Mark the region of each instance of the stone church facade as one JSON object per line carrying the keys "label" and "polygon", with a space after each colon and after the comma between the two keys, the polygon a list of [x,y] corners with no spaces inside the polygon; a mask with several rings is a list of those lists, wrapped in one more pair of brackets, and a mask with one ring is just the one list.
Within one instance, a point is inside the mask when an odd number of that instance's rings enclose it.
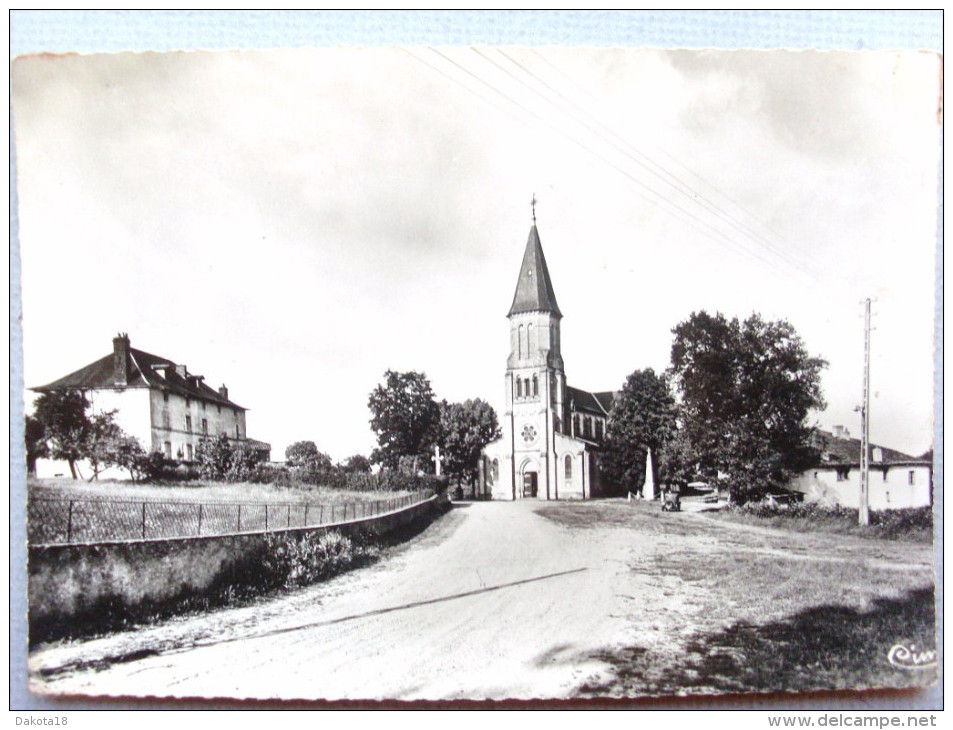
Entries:
{"label": "stone church facade", "polygon": [[561,349],[560,324],[562,319],[543,252],[534,217],[522,262],[513,301],[508,314],[510,347],[505,376],[505,401],[501,419],[502,437],[486,446],[480,465],[479,491],[483,497],[504,500],[531,498],[552,500],[565,499],[586,499],[604,493],[595,456],[605,433],[614,392],[593,393],[568,386]]}

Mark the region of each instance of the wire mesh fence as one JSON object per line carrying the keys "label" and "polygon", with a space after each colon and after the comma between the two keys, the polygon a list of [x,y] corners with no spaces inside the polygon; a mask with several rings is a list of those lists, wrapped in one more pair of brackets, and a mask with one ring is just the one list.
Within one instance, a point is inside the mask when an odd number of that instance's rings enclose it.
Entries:
{"label": "wire mesh fence", "polygon": [[318,526],[374,517],[407,508],[424,501],[433,494],[428,489],[409,494],[369,501],[334,503],[286,502],[200,502],[91,499],[31,498],[28,502],[28,540],[31,545],[74,544],[124,540],[141,540],[206,536]]}

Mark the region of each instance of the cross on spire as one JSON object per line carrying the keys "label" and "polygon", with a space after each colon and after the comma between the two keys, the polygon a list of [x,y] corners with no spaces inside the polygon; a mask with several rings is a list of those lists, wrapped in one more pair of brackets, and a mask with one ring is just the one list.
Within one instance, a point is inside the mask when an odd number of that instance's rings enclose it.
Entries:
{"label": "cross on spire", "polygon": [[536,225],[536,216],[535,209],[537,201],[535,197],[535,192],[533,194],[531,202],[532,212],[533,224]]}

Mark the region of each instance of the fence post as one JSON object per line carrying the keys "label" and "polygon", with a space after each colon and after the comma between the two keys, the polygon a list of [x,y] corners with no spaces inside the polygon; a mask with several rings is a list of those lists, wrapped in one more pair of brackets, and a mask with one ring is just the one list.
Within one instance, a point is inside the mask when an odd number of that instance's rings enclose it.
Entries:
{"label": "fence post", "polygon": [[73,509],[73,500],[70,500],[68,510],[67,538],[68,543],[72,541],[72,531]]}
{"label": "fence post", "polygon": [[269,505],[265,504],[265,529],[267,532],[268,528],[268,506]]}
{"label": "fence post", "polygon": [[324,524],[323,517],[323,511],[324,507],[322,503],[319,507],[320,511],[319,512],[319,520],[318,524]]}
{"label": "fence post", "polygon": [[197,532],[200,537],[202,529],[203,508],[203,504],[199,503],[198,520],[198,530]]}
{"label": "fence post", "polygon": [[141,527],[142,539],[146,539],[146,502],[142,502],[142,523]]}
{"label": "fence post", "polygon": [[333,523],[334,519],[335,505],[332,503],[331,507],[331,511],[330,522]]}
{"label": "fence post", "polygon": [[237,532],[241,532],[241,511],[242,507],[241,503],[239,503],[238,508],[238,517]]}
{"label": "fence post", "polygon": [[287,524],[286,526],[290,528],[290,506],[291,508],[290,502],[287,506]]}
{"label": "fence post", "polygon": [[308,525],[308,519],[309,503],[305,503],[304,525],[306,528]]}

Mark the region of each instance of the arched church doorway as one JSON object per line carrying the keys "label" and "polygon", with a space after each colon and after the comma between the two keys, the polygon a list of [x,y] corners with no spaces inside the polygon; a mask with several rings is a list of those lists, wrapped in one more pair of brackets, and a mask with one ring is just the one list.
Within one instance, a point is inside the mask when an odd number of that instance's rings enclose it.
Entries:
{"label": "arched church doorway", "polygon": [[521,496],[525,498],[536,498],[538,495],[538,474],[534,471],[524,471],[523,476],[522,492]]}
{"label": "arched church doorway", "polygon": [[530,458],[525,460],[522,464],[519,471],[520,477],[518,484],[519,496],[522,498],[536,498],[538,495],[538,466],[535,460]]}

